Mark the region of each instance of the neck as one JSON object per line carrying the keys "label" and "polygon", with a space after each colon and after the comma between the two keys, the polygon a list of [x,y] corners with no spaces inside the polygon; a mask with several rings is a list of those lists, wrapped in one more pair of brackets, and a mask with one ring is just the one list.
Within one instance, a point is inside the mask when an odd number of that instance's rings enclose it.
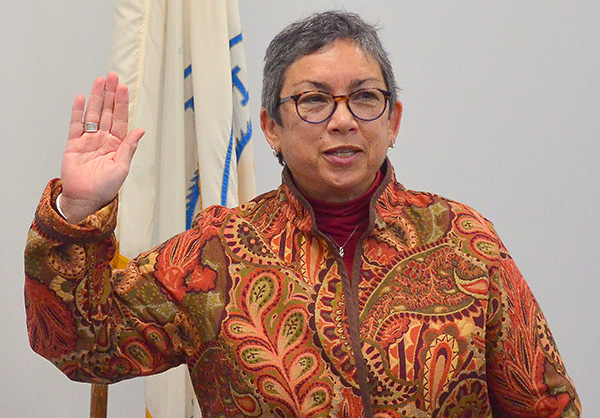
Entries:
{"label": "neck", "polygon": [[330,238],[334,243],[339,254],[343,259],[345,265],[348,272],[351,271],[356,247],[360,238],[367,229],[369,221],[369,207],[371,199],[375,191],[380,184],[383,178],[381,171],[376,176],[375,180],[369,189],[359,197],[349,202],[338,203],[322,201],[306,197],[308,201],[311,205],[315,216],[315,221],[318,229]]}

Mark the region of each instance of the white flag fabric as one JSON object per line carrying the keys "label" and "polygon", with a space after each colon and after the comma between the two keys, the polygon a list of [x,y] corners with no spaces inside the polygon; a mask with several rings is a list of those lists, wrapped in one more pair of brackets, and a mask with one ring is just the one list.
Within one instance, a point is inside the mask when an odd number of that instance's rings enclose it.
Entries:
{"label": "white flag fabric", "polygon": [[[199,210],[214,204],[233,206],[254,197],[254,170],[251,143],[252,127],[250,122],[242,37],[237,0],[116,0],[110,67],[130,89],[130,129],[140,127],[146,130],[133,160],[129,175],[120,193],[119,224],[117,231],[121,254],[131,258],[191,226],[192,217]],[[199,418],[200,414],[185,365],[146,380],[146,418]]]}

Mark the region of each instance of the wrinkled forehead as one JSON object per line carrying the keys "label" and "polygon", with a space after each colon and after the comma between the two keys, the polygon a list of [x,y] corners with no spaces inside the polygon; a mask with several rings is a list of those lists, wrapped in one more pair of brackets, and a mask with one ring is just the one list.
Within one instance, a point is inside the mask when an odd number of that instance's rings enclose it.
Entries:
{"label": "wrinkled forehead", "polygon": [[[309,57],[315,60],[327,60],[323,54],[335,48],[346,46],[350,46],[358,53],[377,64],[380,73],[383,78],[383,69],[380,63],[376,59],[374,55],[366,50],[360,43],[348,38],[340,38],[324,45],[319,48],[305,52],[299,53],[292,62],[288,64],[283,74],[279,88],[279,93],[288,80],[288,76],[292,68],[297,65],[299,61]],[[337,62],[339,62],[339,68],[341,69],[349,64],[342,59]]]}

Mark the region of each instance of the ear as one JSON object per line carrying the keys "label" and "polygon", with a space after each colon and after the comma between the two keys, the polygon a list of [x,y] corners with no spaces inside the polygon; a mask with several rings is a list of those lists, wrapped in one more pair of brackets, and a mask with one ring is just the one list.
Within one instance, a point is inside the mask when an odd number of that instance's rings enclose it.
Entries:
{"label": "ear", "polygon": [[277,153],[281,151],[279,136],[279,132],[281,128],[277,122],[272,118],[268,115],[266,109],[263,107],[260,112],[260,122],[261,128],[267,141],[273,150]]}
{"label": "ear", "polygon": [[395,144],[396,138],[399,132],[402,115],[402,111],[403,109],[401,101],[396,101],[393,107],[392,112],[389,118],[389,145],[392,146]]}

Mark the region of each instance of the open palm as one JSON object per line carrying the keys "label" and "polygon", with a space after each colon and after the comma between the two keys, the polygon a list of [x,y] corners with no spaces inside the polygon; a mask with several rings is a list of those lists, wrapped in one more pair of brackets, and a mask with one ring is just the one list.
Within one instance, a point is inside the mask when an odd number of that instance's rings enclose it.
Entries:
{"label": "open palm", "polygon": [[[136,129],[128,133],[128,110],[129,100],[127,87],[123,84],[119,84],[118,77],[115,73],[109,73],[105,79],[100,77],[95,79],[86,109],[84,95],[77,96],[73,104],[68,139],[62,161],[61,176],[63,187],[60,206],[70,222],[78,222],[107,204],[116,196],[128,173],[132,158],[138,143],[144,133],[143,129]],[[84,132],[82,121],[98,124],[98,132]]]}

